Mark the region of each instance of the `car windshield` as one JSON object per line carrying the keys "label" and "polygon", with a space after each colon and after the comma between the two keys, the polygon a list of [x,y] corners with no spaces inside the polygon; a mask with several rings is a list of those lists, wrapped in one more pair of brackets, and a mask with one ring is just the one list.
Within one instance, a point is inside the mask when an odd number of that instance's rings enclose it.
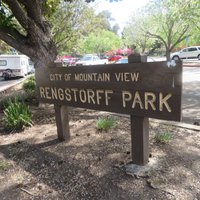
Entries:
{"label": "car windshield", "polygon": [[92,57],[90,56],[85,56],[80,60],[83,61],[88,61],[92,60]]}

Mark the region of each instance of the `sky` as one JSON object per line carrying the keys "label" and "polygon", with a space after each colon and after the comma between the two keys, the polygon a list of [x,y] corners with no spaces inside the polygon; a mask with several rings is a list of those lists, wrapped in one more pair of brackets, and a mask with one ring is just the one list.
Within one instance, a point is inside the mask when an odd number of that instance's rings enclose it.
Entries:
{"label": "sky", "polygon": [[109,0],[96,0],[93,4],[93,6],[97,12],[97,13],[103,10],[108,10],[111,12],[111,16],[115,19],[114,24],[117,23],[118,23],[120,27],[120,31],[124,30],[123,29],[123,28],[128,21],[132,13],[139,8],[145,5],[150,0],[122,0],[117,2],[113,1],[114,2],[109,2]]}

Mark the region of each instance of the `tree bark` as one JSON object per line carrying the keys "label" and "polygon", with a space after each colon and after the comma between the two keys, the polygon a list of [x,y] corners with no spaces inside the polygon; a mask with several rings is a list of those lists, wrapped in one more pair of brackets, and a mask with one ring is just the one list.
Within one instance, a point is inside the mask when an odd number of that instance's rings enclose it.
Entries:
{"label": "tree bark", "polygon": [[34,7],[30,0],[14,0],[16,1],[10,0],[3,0],[4,3],[8,5],[8,6],[19,23],[23,31],[15,29],[13,25],[6,24],[0,26],[0,38],[8,44],[29,57],[30,57],[35,64],[35,67],[46,67],[51,66],[55,59],[56,59],[57,53],[56,45],[55,44],[51,37],[51,28],[49,23],[45,20],[43,10],[42,4],[40,0],[34,0]]}
{"label": "tree bark", "polygon": [[166,57],[167,61],[170,61],[171,57],[170,59],[170,53],[171,53],[170,49],[166,48]]}

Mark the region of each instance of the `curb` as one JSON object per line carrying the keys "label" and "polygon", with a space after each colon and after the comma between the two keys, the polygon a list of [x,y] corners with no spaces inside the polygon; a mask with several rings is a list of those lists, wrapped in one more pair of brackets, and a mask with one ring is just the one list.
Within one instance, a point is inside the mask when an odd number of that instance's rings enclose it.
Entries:
{"label": "curb", "polygon": [[165,125],[169,125],[181,128],[183,128],[196,131],[200,131],[200,126],[191,124],[189,124],[181,122],[167,121],[155,119],[150,119],[150,122],[163,124]]}
{"label": "curb", "polygon": [[[150,118],[150,120],[149,121],[153,123],[161,124],[165,125],[169,125],[181,128],[184,128],[190,130],[196,131],[200,131],[200,126],[186,123],[180,122],[169,121],[154,119]],[[129,115],[121,114],[113,113],[112,114],[116,116],[129,118],[131,116]]]}
{"label": "curb", "polygon": [[187,64],[183,64],[183,67],[200,67],[200,64],[198,65]]}
{"label": "curb", "polygon": [[29,79],[29,75],[25,77],[20,79],[18,82],[12,83],[12,84],[8,86],[4,86],[0,91],[0,94],[6,94],[11,88],[12,90],[12,86],[13,87],[20,84],[26,80],[28,77]]}
{"label": "curb", "polygon": [[200,62],[195,62],[185,61],[187,62],[183,62],[183,67],[200,67]]}

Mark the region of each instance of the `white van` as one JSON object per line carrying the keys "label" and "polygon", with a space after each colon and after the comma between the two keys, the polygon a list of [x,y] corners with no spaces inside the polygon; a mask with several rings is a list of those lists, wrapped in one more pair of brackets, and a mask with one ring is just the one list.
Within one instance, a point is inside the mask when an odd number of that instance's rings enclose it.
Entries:
{"label": "white van", "polygon": [[30,73],[29,71],[30,67],[29,62],[30,58],[25,55],[0,55],[0,76],[4,77],[5,81],[6,80],[12,77],[23,77],[29,73]]}

